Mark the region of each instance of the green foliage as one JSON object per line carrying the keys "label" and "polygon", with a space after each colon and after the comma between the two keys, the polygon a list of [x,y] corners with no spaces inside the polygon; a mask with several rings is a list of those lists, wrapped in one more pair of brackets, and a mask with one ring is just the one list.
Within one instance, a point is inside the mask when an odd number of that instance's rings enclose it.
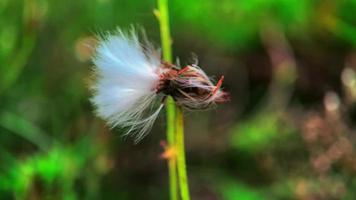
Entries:
{"label": "green foliage", "polygon": [[236,181],[231,179],[227,179],[223,181],[222,182],[222,183],[219,188],[220,188],[222,195],[223,199],[226,200],[264,200],[267,198],[264,198],[262,194],[257,190],[251,187],[249,187],[238,181]]}
{"label": "green foliage", "polygon": [[296,33],[306,30],[310,22],[309,20],[312,14],[312,2],[307,0],[276,0],[272,1],[256,0],[227,0],[219,1],[218,5],[215,1],[207,1],[201,0],[195,1],[184,0],[180,1],[173,1],[173,8],[179,24],[189,25],[200,32],[210,40],[214,40],[214,43],[222,44],[227,47],[232,48],[241,47],[245,48],[258,37],[260,28],[268,23],[268,20],[274,20],[283,25],[284,29]]}
{"label": "green foliage", "polygon": [[[73,146],[68,147],[57,144],[54,145],[51,149],[44,153],[38,153],[25,159],[14,162],[8,164],[10,168],[5,174],[0,174],[0,191],[12,191],[17,197],[22,198],[26,197],[31,191],[35,187],[34,183],[39,181],[43,186],[45,191],[50,195],[57,196],[64,199],[68,197],[71,199],[77,199],[72,187],[75,181],[77,181],[84,171],[83,170],[92,167],[87,165],[89,159],[93,159],[96,154],[97,150],[96,148],[86,148],[91,144],[88,139],[84,139]],[[63,192],[62,194],[51,191],[53,188],[57,188],[58,192]]]}
{"label": "green foliage", "polygon": [[239,123],[232,129],[232,133],[231,145],[236,148],[242,150],[249,152],[256,152],[265,150],[270,148],[275,145],[276,141],[288,135],[291,131],[291,127],[283,128],[283,122],[280,117],[279,113],[261,112],[263,113],[258,114],[247,120],[243,121]]}

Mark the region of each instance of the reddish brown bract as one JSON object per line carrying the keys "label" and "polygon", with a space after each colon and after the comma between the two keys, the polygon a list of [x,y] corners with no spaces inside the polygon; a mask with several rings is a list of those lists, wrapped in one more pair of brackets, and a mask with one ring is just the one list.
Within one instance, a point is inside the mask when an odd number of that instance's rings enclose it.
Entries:
{"label": "reddish brown bract", "polygon": [[173,97],[177,104],[188,109],[194,110],[198,110],[207,109],[213,106],[217,103],[223,103],[229,100],[229,95],[221,89],[222,84],[224,76],[222,76],[216,85],[212,83],[208,76],[196,65],[189,65],[181,69],[178,69],[174,66],[170,64],[164,63],[163,68],[167,69],[159,76],[161,77],[159,85],[157,87],[157,93],[161,92],[165,94]]}

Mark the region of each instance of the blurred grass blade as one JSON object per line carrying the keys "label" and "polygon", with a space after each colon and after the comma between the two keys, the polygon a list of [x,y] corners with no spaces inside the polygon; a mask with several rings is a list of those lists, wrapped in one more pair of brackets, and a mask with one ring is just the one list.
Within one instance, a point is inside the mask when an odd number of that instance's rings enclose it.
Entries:
{"label": "blurred grass blade", "polygon": [[30,36],[28,36],[23,38],[23,43],[19,51],[17,51],[15,55],[11,58],[2,66],[0,68],[3,74],[0,80],[0,94],[5,90],[9,88],[16,81],[23,69],[34,46],[35,42],[34,37]]}
{"label": "blurred grass blade", "polygon": [[35,125],[31,122],[20,116],[10,112],[3,112],[0,116],[0,126],[1,126],[18,135],[24,138],[37,146],[41,149],[44,150],[48,150],[50,146],[50,138],[46,136],[46,134]]}
{"label": "blurred grass blade", "polygon": [[[4,57],[3,63],[1,63],[0,68],[1,75],[0,76],[0,94],[4,91],[12,86],[16,81],[20,75],[30,56],[35,45],[36,39],[36,34],[35,29],[39,19],[38,18],[39,15],[37,11],[38,6],[36,1],[25,1],[24,0],[22,18],[23,16],[22,27],[18,27],[17,32],[11,33],[17,36],[14,48],[9,51],[7,56]],[[0,31],[5,32],[11,30],[12,24],[9,24],[7,27],[5,23],[5,25]],[[2,7],[5,10],[6,4],[0,5],[0,11]],[[4,41],[2,42],[6,43],[9,41]],[[0,22],[1,25],[1,19]]]}

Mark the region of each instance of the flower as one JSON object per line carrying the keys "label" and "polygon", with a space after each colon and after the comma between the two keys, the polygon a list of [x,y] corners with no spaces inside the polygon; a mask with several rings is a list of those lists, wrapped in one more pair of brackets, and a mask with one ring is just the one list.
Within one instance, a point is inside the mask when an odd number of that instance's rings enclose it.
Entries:
{"label": "flower", "polygon": [[112,127],[118,126],[129,129],[125,135],[134,135],[137,142],[141,139],[148,133],[164,104],[165,97],[170,94],[179,106],[192,110],[209,108],[216,103],[222,103],[229,99],[227,93],[222,91],[221,87],[223,76],[215,86],[204,72],[196,65],[189,65],[181,69],[178,68],[172,64],[162,62],[160,57],[156,50],[150,44],[142,45],[139,41],[136,33],[133,29],[129,34],[119,30],[114,34],[110,34],[103,38],[99,39],[99,44],[96,50],[96,54],[93,59],[95,66],[95,71],[97,78],[93,87],[94,95],[91,100],[95,106],[97,115],[106,121]]}

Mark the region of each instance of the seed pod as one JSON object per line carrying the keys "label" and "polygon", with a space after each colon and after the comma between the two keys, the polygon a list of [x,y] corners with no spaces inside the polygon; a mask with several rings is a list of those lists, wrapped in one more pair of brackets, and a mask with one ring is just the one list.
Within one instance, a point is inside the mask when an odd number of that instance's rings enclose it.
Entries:
{"label": "seed pod", "polygon": [[204,72],[197,65],[189,65],[181,69],[169,63],[162,62],[160,57],[156,50],[148,43],[142,45],[138,39],[137,34],[134,30],[127,34],[118,29],[117,33],[99,39],[99,44],[96,50],[96,54],[93,59],[95,66],[96,81],[92,88],[94,92],[94,96],[90,99],[95,106],[97,115],[104,119],[112,127],[119,126],[124,128],[128,128],[126,135],[133,135],[137,142],[148,133],[164,104],[164,100],[167,95],[171,95],[178,105],[191,110],[198,110],[210,108],[217,103],[226,102],[229,98],[227,93],[221,90],[223,78],[222,76],[215,86]]}
{"label": "seed pod", "polygon": [[158,90],[159,92],[163,92],[164,94],[172,96],[178,105],[191,110],[201,110],[210,108],[217,103],[222,103],[229,100],[229,95],[225,92],[220,89],[224,78],[223,75],[215,86],[204,72],[196,65],[189,65],[179,70],[173,67],[172,67],[161,75],[161,84]]}

